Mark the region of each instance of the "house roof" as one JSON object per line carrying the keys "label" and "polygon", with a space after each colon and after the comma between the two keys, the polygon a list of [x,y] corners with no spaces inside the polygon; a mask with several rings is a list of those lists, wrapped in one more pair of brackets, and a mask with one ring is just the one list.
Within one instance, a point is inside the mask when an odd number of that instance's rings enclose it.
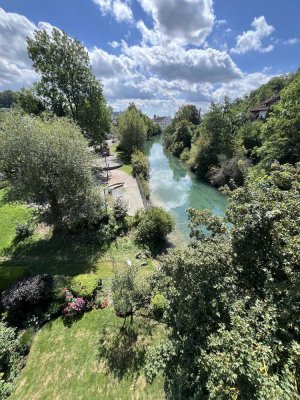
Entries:
{"label": "house roof", "polygon": [[158,117],[152,120],[155,122],[161,122],[168,117],[164,116],[162,117]]}
{"label": "house roof", "polygon": [[268,106],[258,105],[250,109],[250,112],[257,112],[264,111],[268,111],[269,107]]}

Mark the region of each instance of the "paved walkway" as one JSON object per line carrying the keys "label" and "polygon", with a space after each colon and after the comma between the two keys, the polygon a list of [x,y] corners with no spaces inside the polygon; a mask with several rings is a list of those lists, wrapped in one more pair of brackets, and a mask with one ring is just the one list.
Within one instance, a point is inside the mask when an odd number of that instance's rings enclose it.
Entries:
{"label": "paved walkway", "polygon": [[128,215],[132,216],[139,210],[144,208],[143,200],[142,199],[136,179],[125,172],[119,169],[111,170],[111,176],[109,180],[109,186],[117,183],[124,182],[124,187],[127,192],[129,200],[128,209]]}

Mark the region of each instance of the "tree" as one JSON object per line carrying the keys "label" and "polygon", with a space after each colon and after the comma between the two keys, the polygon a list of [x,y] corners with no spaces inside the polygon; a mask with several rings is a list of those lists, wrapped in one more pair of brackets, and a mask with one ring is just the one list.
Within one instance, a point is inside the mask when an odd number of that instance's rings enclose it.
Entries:
{"label": "tree", "polygon": [[280,163],[295,163],[300,161],[300,106],[299,102],[300,90],[300,73],[298,73],[290,85],[282,91],[279,103],[275,105],[271,114],[261,129],[263,141],[262,147],[257,151],[262,160],[260,165],[269,170],[274,161],[278,161]]}
{"label": "tree", "polygon": [[17,99],[17,93],[10,90],[5,90],[0,92],[0,108],[9,108],[16,103]]}
{"label": "tree", "polygon": [[176,113],[174,118],[174,122],[176,123],[182,121],[186,121],[191,123],[194,125],[200,125],[201,121],[200,111],[197,109],[195,105],[187,104],[188,105],[183,105]]}
{"label": "tree", "polygon": [[162,258],[160,273],[165,286],[158,287],[169,303],[165,313],[167,325],[170,329],[167,346],[154,353],[164,360],[163,366],[166,377],[167,398],[174,400],[197,398],[216,399],[238,398],[244,400],[256,398],[277,400],[299,398],[300,371],[299,366],[299,336],[300,320],[299,315],[300,297],[299,293],[300,215],[299,201],[300,191],[300,164],[294,165],[276,166],[263,181],[255,182],[246,181],[244,187],[230,192],[229,207],[227,214],[231,227],[226,226],[225,221],[207,211],[189,210],[189,214],[192,242],[187,249],[171,251]]}
{"label": "tree", "polygon": [[133,170],[134,175],[137,175],[145,179],[149,179],[150,170],[150,166],[148,158],[141,151],[137,150],[135,150],[132,155],[131,158],[131,162]]}
{"label": "tree", "polygon": [[36,85],[37,93],[44,98],[53,112],[59,116],[66,114],[71,116],[73,120],[78,123],[88,138],[97,143],[101,143],[105,134],[110,128],[110,115],[102,91],[102,87],[93,74],[90,66],[88,54],[84,47],[78,40],[69,38],[66,33],[54,28],[50,34],[44,30],[36,30],[34,33],[34,38],[27,38],[28,48],[28,53],[33,62],[33,67],[41,76],[41,81]]}
{"label": "tree", "polygon": [[25,111],[26,113],[34,115],[38,115],[45,111],[47,109],[46,108],[41,99],[35,94],[34,89],[28,90],[30,89],[21,89],[19,93],[18,94],[17,102],[21,109]]}
{"label": "tree", "polygon": [[102,199],[95,185],[91,170],[91,158],[87,143],[76,125],[63,118],[58,119],[54,118],[44,120],[40,118],[11,112],[4,116],[0,126],[0,168],[6,175],[11,184],[11,195],[20,200],[36,203],[41,206],[46,207],[53,222],[57,227],[63,225],[67,227],[73,226],[79,223],[96,224],[101,216]]}
{"label": "tree", "polygon": [[137,268],[133,266],[125,266],[116,270],[112,281],[112,297],[115,310],[118,316],[124,317],[131,316],[131,322],[133,322],[133,316],[136,311],[150,302],[150,287],[147,281],[139,277]]}
{"label": "tree", "polygon": [[212,104],[209,112],[204,117],[201,125],[199,129],[199,140],[196,142],[194,159],[192,162],[197,173],[200,177],[204,177],[208,170],[209,166],[218,164],[218,155],[224,155],[228,157],[232,157],[234,151],[236,131],[236,127],[234,123],[233,116],[227,104],[222,105]]}
{"label": "tree", "polygon": [[119,132],[120,147],[129,155],[131,155],[135,149],[139,150],[143,150],[146,137],[146,127],[143,119],[138,110],[134,107],[129,107],[123,116],[120,117],[118,122]]}
{"label": "tree", "polygon": [[150,245],[153,244],[162,243],[166,240],[166,236],[171,233],[174,227],[174,221],[172,217],[168,212],[161,208],[157,207],[150,207],[144,211],[141,217],[141,220],[138,226],[137,233],[137,240],[138,242]]}

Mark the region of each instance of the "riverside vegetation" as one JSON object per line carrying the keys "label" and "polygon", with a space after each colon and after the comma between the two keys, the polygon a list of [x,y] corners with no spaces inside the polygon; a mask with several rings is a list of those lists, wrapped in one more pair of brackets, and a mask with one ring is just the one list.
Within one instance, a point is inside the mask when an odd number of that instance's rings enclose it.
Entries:
{"label": "riverside vegetation", "polygon": [[[94,153],[90,148],[99,148],[110,129],[110,117],[100,83],[93,76],[84,47],[60,31],[53,30],[52,35],[41,30],[28,40],[28,52],[42,80],[31,89],[2,95],[2,104],[17,103],[11,110],[0,113],[0,170],[3,175],[0,192],[1,317],[0,328],[0,398],[23,399],[138,399],[275,399],[300,399],[299,384],[300,228],[299,73],[274,79],[244,99],[213,106],[202,118],[194,106],[185,106],[178,111],[172,124],[164,134],[166,147],[217,186],[228,183],[224,190],[228,196],[228,212],[223,219],[206,210],[188,209],[191,243],[183,249],[170,249],[154,259],[174,226],[173,218],[163,209],[152,207],[129,219],[121,203],[108,206],[100,183],[96,181],[92,168]],[[149,164],[143,152],[145,140],[159,130],[132,103],[118,124],[120,153],[138,176],[146,181],[149,177]],[[281,97],[264,122],[248,120],[249,106],[277,92]],[[70,83],[62,71],[74,70],[74,79]],[[56,64],[63,64],[66,68],[55,69]]]}

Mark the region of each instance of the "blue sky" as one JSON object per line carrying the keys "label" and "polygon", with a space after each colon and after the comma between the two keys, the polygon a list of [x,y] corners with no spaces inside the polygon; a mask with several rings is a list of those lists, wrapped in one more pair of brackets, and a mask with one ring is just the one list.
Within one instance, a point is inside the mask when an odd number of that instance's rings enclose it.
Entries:
{"label": "blue sky", "polygon": [[26,54],[26,36],[31,36],[35,28],[51,30],[54,26],[67,32],[70,37],[75,37],[82,41],[88,50],[94,72],[102,82],[109,103],[118,111],[125,108],[132,100],[148,114],[172,115],[182,103],[193,103],[206,111],[211,101],[221,101],[225,95],[234,98],[246,94],[275,75],[297,70],[300,65],[299,53],[300,47],[300,0],[273,1],[269,0],[254,0],[246,2],[239,0],[106,0],[0,0],[0,89],[17,89],[23,86],[29,87],[38,77],[31,67],[31,63]]}

